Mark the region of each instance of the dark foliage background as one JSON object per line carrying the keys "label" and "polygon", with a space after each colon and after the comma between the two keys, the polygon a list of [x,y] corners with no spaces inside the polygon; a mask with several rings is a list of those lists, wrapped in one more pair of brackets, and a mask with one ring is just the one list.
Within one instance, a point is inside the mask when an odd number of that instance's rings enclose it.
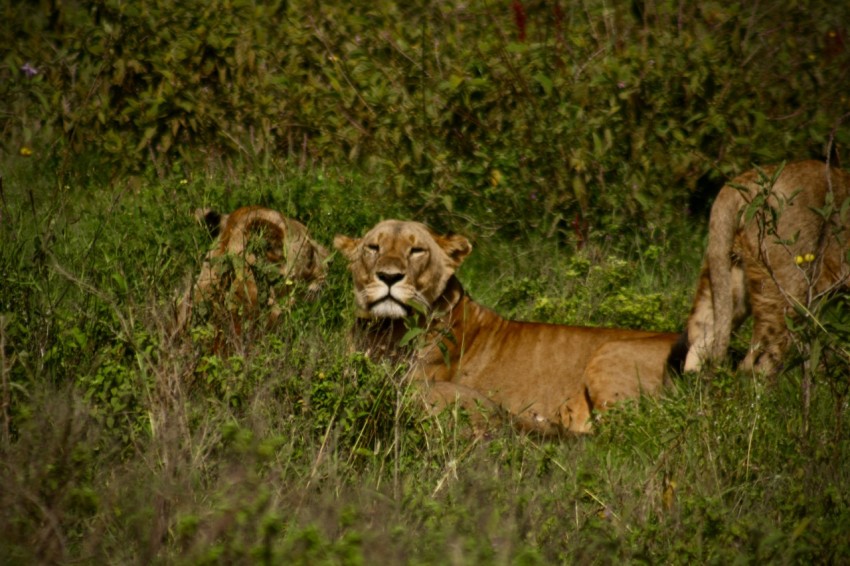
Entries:
{"label": "dark foliage background", "polygon": [[829,146],[847,146],[848,80],[848,6],[820,1],[775,3],[595,2],[343,2],[218,0],[181,2],[100,0],[89,2],[4,2],[0,91],[6,109],[0,117],[3,151],[12,155],[24,144],[49,157],[62,177],[81,175],[116,180],[128,173],[165,173],[199,166],[343,163],[376,178],[374,191],[387,198],[405,199],[411,210],[471,216],[485,228],[539,229],[584,233],[590,228],[614,229],[626,223],[663,221],[694,209],[701,212],[722,180],[753,163],[826,156]]}

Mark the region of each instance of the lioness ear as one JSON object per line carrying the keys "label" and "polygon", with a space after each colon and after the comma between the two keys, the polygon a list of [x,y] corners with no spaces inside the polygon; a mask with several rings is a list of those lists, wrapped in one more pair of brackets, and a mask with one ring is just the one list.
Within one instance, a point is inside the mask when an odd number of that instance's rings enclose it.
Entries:
{"label": "lioness ear", "polygon": [[437,244],[441,247],[454,263],[455,267],[459,266],[472,250],[472,246],[468,239],[460,235],[450,235],[437,237]]}
{"label": "lioness ear", "polygon": [[333,245],[338,250],[348,259],[352,262],[355,258],[355,253],[360,240],[341,235],[337,235],[334,239]]}
{"label": "lioness ear", "polygon": [[204,224],[212,238],[216,238],[223,229],[229,215],[220,213],[211,208],[197,208],[193,213],[193,215],[199,223]]}

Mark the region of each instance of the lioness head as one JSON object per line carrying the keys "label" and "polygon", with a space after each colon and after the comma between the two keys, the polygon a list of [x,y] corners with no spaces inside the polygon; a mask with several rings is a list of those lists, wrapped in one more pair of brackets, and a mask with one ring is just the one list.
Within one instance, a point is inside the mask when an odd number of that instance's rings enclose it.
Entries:
{"label": "lioness head", "polygon": [[457,235],[439,236],[422,223],[394,220],[386,220],[378,224],[363,237],[359,239],[339,235],[334,240],[334,246],[348,259],[353,278],[357,306],[368,316],[376,318],[401,318],[413,313],[412,304],[430,310],[445,291],[447,284],[472,247],[465,237]]}

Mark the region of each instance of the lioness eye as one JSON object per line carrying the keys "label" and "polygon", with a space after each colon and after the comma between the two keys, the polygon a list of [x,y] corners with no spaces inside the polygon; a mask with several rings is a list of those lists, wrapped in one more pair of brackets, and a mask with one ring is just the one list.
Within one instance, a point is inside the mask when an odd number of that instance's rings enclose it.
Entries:
{"label": "lioness eye", "polygon": [[424,253],[425,253],[425,249],[421,247],[412,247],[410,251],[410,255],[418,255]]}
{"label": "lioness eye", "polygon": [[365,247],[371,252],[376,253],[379,251],[379,245],[375,244],[369,244]]}

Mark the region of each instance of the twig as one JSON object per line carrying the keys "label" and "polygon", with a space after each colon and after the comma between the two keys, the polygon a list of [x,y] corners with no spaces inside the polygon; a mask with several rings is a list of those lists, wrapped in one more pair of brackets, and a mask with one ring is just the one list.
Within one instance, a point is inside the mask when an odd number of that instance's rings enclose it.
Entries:
{"label": "twig", "polygon": [[314,32],[316,38],[322,43],[332,62],[336,63],[342,72],[342,76],[347,84],[351,87],[355,95],[364,105],[372,116],[377,116],[376,112],[368,102],[362,95],[360,91],[354,84],[344,66],[333,52],[329,44],[322,34],[315,22],[315,20],[312,16],[310,19],[310,25]]}
{"label": "twig", "polygon": [[0,223],[1,225],[4,217],[9,217],[8,205],[5,196],[5,194],[2,175],[0,175],[0,204],[2,204],[2,211],[0,211]]}
{"label": "twig", "polygon": [[753,422],[749,435],[745,468],[745,481],[749,480],[750,463],[751,459],[752,447],[754,435],[759,416],[757,409],[755,415]]}
{"label": "twig", "polygon": [[11,408],[11,396],[10,387],[5,350],[5,339],[6,317],[0,315],[0,379],[2,379],[2,404],[3,426],[3,445],[7,447],[10,441],[11,425],[10,406]]}

